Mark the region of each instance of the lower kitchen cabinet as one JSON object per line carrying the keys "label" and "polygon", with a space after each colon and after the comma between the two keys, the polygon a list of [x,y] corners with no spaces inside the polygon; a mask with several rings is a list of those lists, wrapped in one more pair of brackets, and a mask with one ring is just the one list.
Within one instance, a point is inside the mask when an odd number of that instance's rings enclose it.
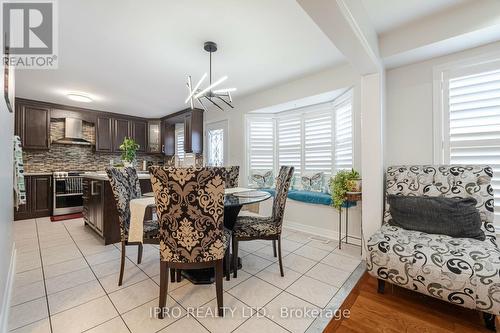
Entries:
{"label": "lower kitchen cabinet", "polygon": [[48,175],[35,175],[31,176],[25,176],[26,198],[26,205],[20,205],[18,210],[14,209],[14,220],[30,219],[33,218],[47,217],[52,215],[52,176]]}
{"label": "lower kitchen cabinet", "polygon": [[[83,212],[85,225],[91,228],[104,239],[105,245],[116,243],[121,241],[120,226],[119,216],[114,195],[109,181],[100,179],[88,178],[83,178],[83,206],[84,204]],[[152,192],[151,181],[148,179],[140,179],[142,193]]]}

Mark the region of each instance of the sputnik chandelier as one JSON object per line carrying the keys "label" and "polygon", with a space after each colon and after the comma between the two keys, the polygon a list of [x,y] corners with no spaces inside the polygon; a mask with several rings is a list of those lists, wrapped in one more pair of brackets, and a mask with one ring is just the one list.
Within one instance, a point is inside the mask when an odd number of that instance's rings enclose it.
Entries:
{"label": "sputnik chandelier", "polygon": [[191,110],[192,108],[193,110],[197,101],[206,112],[207,110],[207,104],[212,104],[221,110],[225,110],[220,105],[225,105],[234,108],[231,104],[232,100],[231,92],[236,91],[236,88],[222,88],[215,90],[213,89],[222,83],[227,80],[228,76],[224,76],[212,83],[212,53],[217,52],[217,44],[210,41],[204,42],[204,50],[209,52],[209,84],[206,88],[200,89],[201,85],[207,76],[206,72],[193,88],[191,76],[187,75],[187,86],[189,90],[189,94],[184,103],[190,103]]}

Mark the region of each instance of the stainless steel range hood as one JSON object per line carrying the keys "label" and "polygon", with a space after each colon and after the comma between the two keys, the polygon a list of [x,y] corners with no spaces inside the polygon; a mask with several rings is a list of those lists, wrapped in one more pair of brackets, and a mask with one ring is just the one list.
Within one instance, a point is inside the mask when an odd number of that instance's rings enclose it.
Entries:
{"label": "stainless steel range hood", "polygon": [[83,138],[83,122],[81,119],[73,118],[65,118],[65,134],[64,138],[56,141],[54,143],[63,144],[89,145],[93,144]]}

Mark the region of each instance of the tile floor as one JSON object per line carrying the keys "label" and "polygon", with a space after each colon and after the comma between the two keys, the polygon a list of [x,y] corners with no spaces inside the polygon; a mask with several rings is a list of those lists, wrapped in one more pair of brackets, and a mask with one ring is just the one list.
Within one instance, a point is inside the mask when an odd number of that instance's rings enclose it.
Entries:
{"label": "tile floor", "polygon": [[[151,317],[151,309],[158,305],[159,279],[159,248],[151,245],[144,246],[143,262],[136,266],[137,246],[127,246],[127,260],[123,286],[117,286],[120,252],[117,245],[104,246],[94,232],[84,226],[81,219],[52,223],[48,218],[14,221],[14,235],[17,251],[16,274],[12,296],[9,323],[10,332],[64,333],[77,332],[252,332],[305,332],[314,320],[309,318],[284,318],[280,313],[282,307],[301,309],[324,308],[329,302],[360,262],[359,247],[343,246],[342,250],[337,249],[336,242],[325,243],[311,239],[304,233],[284,229],[282,245],[286,277],[280,277],[277,259],[273,257],[271,241],[240,242],[240,253],[244,268],[238,272],[238,278],[224,283],[224,306],[235,310],[233,314],[221,318],[209,316],[216,308],[215,285],[194,285],[185,279],[179,283],[169,283],[169,295],[167,305],[171,315],[162,320]],[[194,317],[193,308],[202,310]]]}

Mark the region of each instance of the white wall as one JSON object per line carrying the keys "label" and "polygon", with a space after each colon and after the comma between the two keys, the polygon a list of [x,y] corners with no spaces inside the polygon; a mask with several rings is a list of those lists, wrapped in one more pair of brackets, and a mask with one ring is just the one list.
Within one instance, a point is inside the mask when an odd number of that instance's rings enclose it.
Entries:
{"label": "white wall", "polygon": [[[0,316],[5,315],[6,311],[4,302],[6,298],[8,276],[10,265],[12,249],[12,234],[11,230],[13,219],[13,150],[12,139],[14,131],[14,120],[13,113],[9,113],[3,95],[3,77],[2,79],[2,94],[0,104],[0,122],[1,126],[0,135],[0,156],[3,156],[0,160],[0,254],[0,308]],[[7,323],[5,318],[0,317],[0,325]],[[3,65],[1,72],[3,76]]]}
{"label": "white wall", "polygon": [[500,50],[500,42],[483,46],[417,63],[389,70],[386,73],[387,94],[386,99],[386,144],[385,165],[406,164],[420,164],[433,163],[433,68],[447,63],[478,56]]}

